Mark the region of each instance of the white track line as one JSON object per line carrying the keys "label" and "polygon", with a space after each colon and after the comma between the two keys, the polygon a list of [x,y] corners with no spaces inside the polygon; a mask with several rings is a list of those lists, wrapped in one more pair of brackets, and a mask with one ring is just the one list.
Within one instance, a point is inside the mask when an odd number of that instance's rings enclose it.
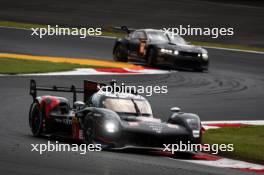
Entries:
{"label": "white track line", "polygon": [[129,75],[154,74],[167,74],[172,72],[168,71],[152,69],[134,70],[124,68],[120,68],[120,70],[124,70],[128,71],[123,73],[121,72],[112,72],[106,71],[104,72],[102,68],[101,71],[91,68],[78,68],[71,71],[55,72],[41,73],[23,74],[18,74],[18,76],[60,76],[79,75]]}
{"label": "white track line", "polygon": [[201,122],[203,126],[203,127],[205,130],[212,129],[217,129],[221,128],[221,126],[217,126],[217,124],[237,124],[252,125],[264,125],[264,120],[236,120],[232,121],[203,121]]}
{"label": "white track line", "polygon": [[32,31],[31,29],[22,28],[12,27],[0,26],[0,28],[9,29],[23,30]]}
{"label": "white track line", "polygon": [[264,120],[234,120],[232,121],[202,121],[202,124],[206,125],[209,124],[239,124],[254,125],[264,125]]}
{"label": "white track line", "polygon": [[236,160],[226,158],[222,158],[218,160],[207,161],[209,160],[180,160],[182,161],[194,163],[199,164],[210,166],[217,167],[226,168],[243,169],[250,169],[251,171],[258,170],[264,170],[264,166],[259,164],[249,163],[244,161]]}
{"label": "white track line", "polygon": [[258,54],[264,54],[264,52],[260,51],[247,50],[237,49],[225,48],[219,47],[207,46],[203,46],[201,47],[212,49],[225,50],[229,51],[244,52]]}

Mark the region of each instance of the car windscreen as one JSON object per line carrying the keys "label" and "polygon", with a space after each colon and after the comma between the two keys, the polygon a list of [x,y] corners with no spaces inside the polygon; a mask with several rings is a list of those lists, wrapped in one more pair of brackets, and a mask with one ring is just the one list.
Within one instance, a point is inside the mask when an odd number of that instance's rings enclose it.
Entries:
{"label": "car windscreen", "polygon": [[140,114],[145,115],[152,115],[152,112],[150,104],[145,100],[128,99],[114,98],[106,98],[103,102],[103,104],[106,108],[114,111],[119,113],[136,114],[137,114],[137,110],[139,110]]}
{"label": "car windscreen", "polygon": [[187,45],[187,43],[181,36],[177,35],[168,35],[171,41],[171,43],[185,45]]}
{"label": "car windscreen", "polygon": [[148,38],[152,41],[156,41],[165,42],[169,42],[169,37],[168,39],[167,35],[163,34],[165,33],[161,31],[149,31],[147,32]]}

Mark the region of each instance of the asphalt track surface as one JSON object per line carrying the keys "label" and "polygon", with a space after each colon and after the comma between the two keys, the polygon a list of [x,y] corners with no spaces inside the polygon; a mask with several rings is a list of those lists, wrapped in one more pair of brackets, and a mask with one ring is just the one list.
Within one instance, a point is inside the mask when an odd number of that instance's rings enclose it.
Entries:
{"label": "asphalt track surface", "polygon": [[[67,86],[74,83],[81,88],[83,79],[96,80],[106,82],[113,79],[133,85],[168,85],[168,94],[155,94],[147,99],[149,99],[156,117],[166,120],[169,116],[169,109],[173,106],[180,106],[184,111],[198,113],[202,120],[234,120],[239,119],[244,120],[263,119],[264,89],[264,62],[263,55],[257,54],[209,49],[209,53],[211,60],[210,72],[206,73],[201,73],[182,71],[164,75],[132,75],[127,76],[123,75],[115,76],[74,76],[48,77],[44,76],[38,77],[34,77],[41,85],[51,85],[55,84]],[[35,152],[31,152],[31,143],[47,143],[47,139],[37,139],[32,137],[27,122],[29,106],[32,100],[28,93],[28,86],[30,77],[4,76],[0,78],[0,92],[1,97],[0,104],[0,133],[1,137],[0,162],[0,170],[6,174],[104,174],[198,174],[242,174],[240,171],[203,166],[162,157],[152,156],[141,154],[118,153],[108,152],[89,152],[85,155],[81,155],[71,152],[55,152],[47,153],[41,156]],[[26,54],[91,58],[111,59],[111,51],[114,40],[102,38],[86,38],[85,40],[74,37],[65,37],[38,39],[30,37],[30,31],[0,28],[0,52],[5,52]],[[69,94],[64,95],[70,98]]]}
{"label": "asphalt track surface", "polygon": [[133,0],[128,1],[120,0],[113,0],[109,1],[101,0],[92,1],[82,0],[47,0],[43,1],[37,0],[29,0],[25,1],[17,0],[0,0],[0,20],[8,20],[59,25],[108,27],[109,26],[119,26],[126,25],[132,28],[162,28],[177,27],[180,25],[186,26],[189,24],[193,27],[208,27],[212,28],[217,27],[234,27],[235,36],[228,37],[221,37],[214,39],[205,36],[199,37],[190,37],[190,39],[196,40],[248,45],[264,47],[264,37],[263,33],[264,29],[263,20],[264,22],[264,16],[263,12],[264,4],[263,0],[179,0],[175,1],[171,0]]}

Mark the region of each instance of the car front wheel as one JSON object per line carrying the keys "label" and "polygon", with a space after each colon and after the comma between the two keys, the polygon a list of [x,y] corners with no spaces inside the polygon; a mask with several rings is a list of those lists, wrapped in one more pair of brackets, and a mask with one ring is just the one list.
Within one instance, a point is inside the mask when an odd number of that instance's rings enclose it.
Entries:
{"label": "car front wheel", "polygon": [[114,51],[114,60],[116,61],[127,62],[128,60],[128,58],[127,49],[125,48],[126,47],[120,44],[118,44]]}
{"label": "car front wheel", "polygon": [[156,64],[156,59],[157,55],[155,49],[154,48],[150,48],[147,59],[147,64],[148,66],[152,66]]}
{"label": "car front wheel", "polygon": [[43,130],[43,113],[40,107],[39,108],[39,103],[35,102],[33,102],[30,109],[29,118],[29,123],[31,130],[31,131],[33,134],[33,136],[40,136]]}
{"label": "car front wheel", "polygon": [[93,122],[87,115],[84,120],[84,142],[87,144],[92,144],[94,140],[94,127]]}

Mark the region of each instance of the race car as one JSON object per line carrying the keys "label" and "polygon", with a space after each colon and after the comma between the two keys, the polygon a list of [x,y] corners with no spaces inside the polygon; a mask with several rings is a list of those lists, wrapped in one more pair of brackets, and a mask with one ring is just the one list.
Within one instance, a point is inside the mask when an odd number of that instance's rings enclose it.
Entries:
{"label": "race car", "polygon": [[[135,92],[127,93],[116,93],[112,90],[107,90],[111,87],[117,87],[115,82],[113,81],[108,85],[101,83],[84,80],[84,88],[77,88],[73,85],[70,87],[62,87],[54,86],[50,87],[42,86],[37,86],[35,80],[30,80],[30,94],[33,98],[33,102],[30,107],[29,118],[29,126],[34,136],[39,136],[43,135],[50,136],[57,136],[83,142],[89,144],[101,144],[103,148],[107,149],[133,147],[146,148],[162,148],[164,144],[172,144],[181,142],[200,143],[202,138],[201,129],[201,123],[198,115],[194,114],[181,112],[177,107],[171,108],[172,113],[167,122],[161,121],[162,119],[154,118],[150,104],[147,99]],[[37,91],[68,92],[73,93],[73,103],[72,106],[67,98],[48,95],[37,96]],[[84,101],[77,101],[76,97],[77,93],[83,93]]]}
{"label": "race car", "polygon": [[146,62],[148,66],[153,66],[158,64],[167,65],[171,66],[176,69],[182,68],[186,69],[191,69],[197,71],[203,71],[208,70],[209,64],[208,52],[204,48],[197,46],[191,45],[184,40],[181,36],[168,33],[160,30],[150,29],[143,29],[135,30],[131,32],[127,27],[123,26],[122,28],[129,34],[124,38],[118,38],[114,44],[113,53],[113,59],[116,61],[127,62],[129,58],[144,61]]}

